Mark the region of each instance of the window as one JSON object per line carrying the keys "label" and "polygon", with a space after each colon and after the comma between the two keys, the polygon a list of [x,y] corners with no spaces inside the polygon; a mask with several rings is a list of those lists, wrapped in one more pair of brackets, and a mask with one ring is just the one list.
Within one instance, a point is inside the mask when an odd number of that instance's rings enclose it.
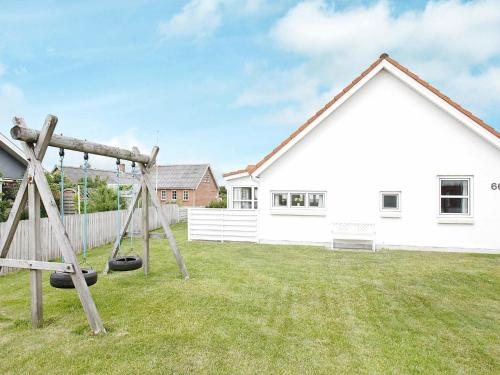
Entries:
{"label": "window", "polygon": [[167,191],[165,190],[161,190],[160,194],[161,194],[160,198],[162,201],[166,201],[167,199]]}
{"label": "window", "polygon": [[185,201],[189,200],[189,192],[188,190],[184,190],[183,193],[183,200]]}
{"label": "window", "polygon": [[399,192],[381,192],[381,211],[387,211],[396,212],[400,211],[400,197],[401,193]]}
{"label": "window", "polygon": [[469,216],[471,215],[471,178],[439,177],[439,201],[440,215],[446,216],[446,215]]}
{"label": "window", "polygon": [[324,206],[324,194],[314,193],[309,193],[308,196],[309,207],[323,208]]}
{"label": "window", "polygon": [[325,193],[311,192],[272,192],[272,208],[309,208],[314,209],[321,208],[325,208]]}
{"label": "window", "polygon": [[174,202],[177,198],[177,192],[178,191],[174,190],[172,192],[172,199]]}
{"label": "window", "polygon": [[232,196],[233,203],[233,208],[240,209],[253,209],[251,208],[257,209],[257,187],[233,187],[233,198]]}
{"label": "window", "polygon": [[288,207],[288,193],[273,193],[272,203],[273,207]]}
{"label": "window", "polygon": [[305,198],[306,194],[304,193],[292,193],[290,203],[291,203],[291,207],[305,207],[306,203]]}

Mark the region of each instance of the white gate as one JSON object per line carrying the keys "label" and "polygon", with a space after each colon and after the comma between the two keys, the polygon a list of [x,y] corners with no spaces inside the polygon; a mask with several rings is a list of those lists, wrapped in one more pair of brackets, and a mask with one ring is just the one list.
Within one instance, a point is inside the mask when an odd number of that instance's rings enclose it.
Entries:
{"label": "white gate", "polygon": [[188,240],[196,240],[229,241],[258,242],[258,215],[256,210],[221,209],[203,208],[188,208]]}

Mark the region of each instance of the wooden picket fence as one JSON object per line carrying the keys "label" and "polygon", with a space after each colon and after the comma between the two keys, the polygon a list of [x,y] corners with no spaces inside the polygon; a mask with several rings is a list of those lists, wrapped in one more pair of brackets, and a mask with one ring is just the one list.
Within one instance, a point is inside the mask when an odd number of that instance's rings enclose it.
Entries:
{"label": "wooden picket fence", "polygon": [[[119,211],[111,211],[88,214],[88,234],[87,241],[89,249],[109,243],[114,241],[116,237],[118,228],[117,219],[121,225],[126,217],[126,210]],[[22,259],[28,260],[33,258],[28,245],[29,238],[28,227],[28,220],[22,220],[19,225],[9,251],[7,258]],[[41,218],[41,244],[43,255],[43,262],[60,258],[61,253],[47,218]],[[83,249],[83,214],[75,214],[73,215],[65,215],[64,219],[64,223],[67,233],[72,245],[76,252],[81,252]],[[175,205],[169,204],[161,206],[169,219],[170,224],[180,222],[185,215],[185,209]],[[136,233],[140,233],[141,208],[136,209],[131,223],[128,230]],[[159,217],[153,207],[149,208],[149,229],[154,230],[161,227]],[[0,237],[4,235],[6,223],[0,223]],[[0,275],[17,269],[4,267],[0,273]]]}

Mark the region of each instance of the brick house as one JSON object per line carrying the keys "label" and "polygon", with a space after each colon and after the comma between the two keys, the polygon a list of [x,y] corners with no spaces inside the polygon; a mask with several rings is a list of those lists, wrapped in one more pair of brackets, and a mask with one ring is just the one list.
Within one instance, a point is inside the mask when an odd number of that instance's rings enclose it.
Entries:
{"label": "brick house", "polygon": [[191,165],[168,165],[158,166],[157,171],[157,178],[154,178],[156,184],[158,197],[162,203],[177,203],[184,206],[206,206],[213,200],[218,199],[218,192],[219,188],[209,164],[193,164]]}

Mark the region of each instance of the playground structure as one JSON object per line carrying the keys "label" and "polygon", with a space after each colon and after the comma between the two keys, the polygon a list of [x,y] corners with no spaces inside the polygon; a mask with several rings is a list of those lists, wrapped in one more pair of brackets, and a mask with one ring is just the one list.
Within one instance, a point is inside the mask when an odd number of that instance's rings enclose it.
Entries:
{"label": "playground structure", "polygon": [[[76,290],[93,334],[106,333],[105,329],[79,263],[68,237],[41,163],[49,146],[69,150],[127,160],[138,164],[140,172],[139,186],[130,203],[127,214],[111,250],[110,260],[116,259],[122,239],[125,235],[133,215],[134,209],[141,200],[142,206],[141,224],[142,240],[142,257],[144,272],[147,276],[149,269],[149,241],[148,220],[149,198],[157,213],[175,259],[184,279],[188,278],[189,274],[169,226],[168,220],[162,209],[154,188],[151,175],[159,149],[156,145],[149,156],[142,154],[134,146],[133,151],[54,134],[55,128],[58,120],[56,116],[48,115],[41,131],[28,128],[22,118],[16,116],[13,120],[14,126],[11,130],[11,137],[20,141],[28,161],[28,165],[6,223],[7,229],[5,235],[0,238],[0,270],[3,266],[30,269],[31,305],[31,319],[34,327],[41,327],[43,323],[42,282],[41,270],[53,271],[63,274],[69,274]],[[43,203],[63,257],[63,261],[58,263],[41,261],[40,220],[40,204]],[[26,204],[28,204],[30,245],[30,252],[34,259],[30,260],[12,259],[6,258],[8,251]],[[104,268],[104,275],[109,271],[109,261]]]}

